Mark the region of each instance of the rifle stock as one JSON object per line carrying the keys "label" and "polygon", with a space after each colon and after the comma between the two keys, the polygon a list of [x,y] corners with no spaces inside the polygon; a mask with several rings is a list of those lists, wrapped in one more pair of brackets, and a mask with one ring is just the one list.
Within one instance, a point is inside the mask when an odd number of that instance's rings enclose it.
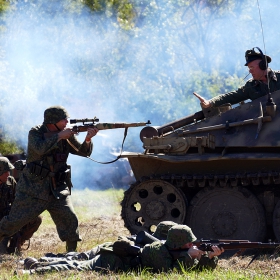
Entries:
{"label": "rifle stock", "polygon": [[[77,125],[74,126],[70,129],[75,133],[85,132],[89,129],[87,128],[96,128],[99,130],[115,129],[119,128],[123,128],[136,127],[145,126],[150,124],[152,123],[148,120],[147,122],[129,123],[103,123],[93,124],[95,123],[80,125],[79,126]],[[48,138],[58,133],[60,131],[53,131],[55,132],[50,132],[44,133],[44,137],[47,138]]]}

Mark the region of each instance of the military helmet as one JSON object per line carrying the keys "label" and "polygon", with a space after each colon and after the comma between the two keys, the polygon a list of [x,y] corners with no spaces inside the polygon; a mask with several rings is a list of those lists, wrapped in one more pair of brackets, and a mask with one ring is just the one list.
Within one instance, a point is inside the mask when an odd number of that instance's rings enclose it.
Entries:
{"label": "military helmet", "polygon": [[54,106],[47,108],[44,112],[44,124],[55,124],[60,121],[64,119],[66,119],[70,117],[67,111],[64,107],[60,106]]}
{"label": "military helmet", "polygon": [[158,224],[154,233],[153,232],[153,236],[161,240],[166,240],[167,238],[168,230],[173,226],[178,224],[172,221],[163,221]]}
{"label": "military helmet", "polygon": [[169,229],[167,236],[167,239],[165,243],[169,248],[173,249],[180,248],[187,243],[192,242],[196,240],[196,238],[191,229],[191,228],[186,225],[175,225]]}
{"label": "military helmet", "polygon": [[10,170],[14,169],[14,167],[10,162],[8,158],[4,157],[0,157],[0,176],[4,173],[8,171],[12,171]]}

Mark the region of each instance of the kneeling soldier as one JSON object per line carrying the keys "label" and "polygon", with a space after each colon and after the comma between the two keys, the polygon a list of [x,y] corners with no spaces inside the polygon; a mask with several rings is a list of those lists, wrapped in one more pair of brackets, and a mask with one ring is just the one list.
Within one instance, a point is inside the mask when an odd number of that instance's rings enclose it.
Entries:
{"label": "kneeling soldier", "polygon": [[[10,162],[8,158],[4,157],[0,157],[0,219],[9,214],[12,204],[15,198],[16,186],[16,181],[14,177],[10,176],[10,171],[15,168]],[[7,236],[1,241],[0,246],[0,254],[9,253],[15,253],[17,249],[19,252],[25,241],[29,240],[32,236],[38,229],[42,221],[41,215],[37,217],[24,226],[17,232],[11,237]]]}

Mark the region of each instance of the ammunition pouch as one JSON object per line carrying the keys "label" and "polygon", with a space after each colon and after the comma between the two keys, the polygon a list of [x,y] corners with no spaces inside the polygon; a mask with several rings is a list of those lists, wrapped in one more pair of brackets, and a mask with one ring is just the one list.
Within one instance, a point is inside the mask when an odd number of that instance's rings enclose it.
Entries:
{"label": "ammunition pouch", "polygon": [[[32,162],[34,163],[29,163],[26,165],[30,173],[35,175],[43,179],[47,177],[54,177],[57,182],[66,182],[69,187],[69,181],[69,179],[71,183],[71,170],[70,165],[66,166],[68,167],[65,171],[51,172],[50,169],[43,166],[39,164]],[[71,184],[70,184],[71,187],[73,185]]]}

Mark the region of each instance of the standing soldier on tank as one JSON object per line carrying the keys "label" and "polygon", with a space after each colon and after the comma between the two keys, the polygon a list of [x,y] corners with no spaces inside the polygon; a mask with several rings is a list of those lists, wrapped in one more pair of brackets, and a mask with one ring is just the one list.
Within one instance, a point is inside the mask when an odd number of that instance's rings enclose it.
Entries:
{"label": "standing soldier on tank", "polygon": [[[14,177],[10,176],[10,171],[15,168],[10,162],[8,158],[4,157],[0,157],[0,219],[9,214],[12,204],[15,198],[16,188],[16,181]],[[25,241],[29,240],[32,236],[37,230],[42,222],[42,218],[39,216],[25,225],[17,232],[11,237],[5,237],[0,244],[0,254],[9,253],[15,253],[16,249],[20,251],[21,247]]]}
{"label": "standing soldier on tank", "polygon": [[66,251],[75,251],[77,246],[77,241],[81,241],[79,233],[78,219],[75,213],[70,197],[72,184],[71,185],[70,166],[66,164],[69,153],[81,156],[89,156],[92,151],[92,146],[91,139],[99,130],[95,128],[89,128],[83,143],[78,141],[71,129],[66,128],[69,116],[65,108],[61,106],[54,106],[46,109],[44,113],[44,124],[33,127],[29,132],[28,138],[27,157],[26,166],[21,173],[17,188],[16,196],[9,215],[3,218],[0,222],[0,241],[7,236],[11,236],[26,224],[35,218],[45,210],[49,212],[56,226],[58,234],[61,240],[66,242]]}

